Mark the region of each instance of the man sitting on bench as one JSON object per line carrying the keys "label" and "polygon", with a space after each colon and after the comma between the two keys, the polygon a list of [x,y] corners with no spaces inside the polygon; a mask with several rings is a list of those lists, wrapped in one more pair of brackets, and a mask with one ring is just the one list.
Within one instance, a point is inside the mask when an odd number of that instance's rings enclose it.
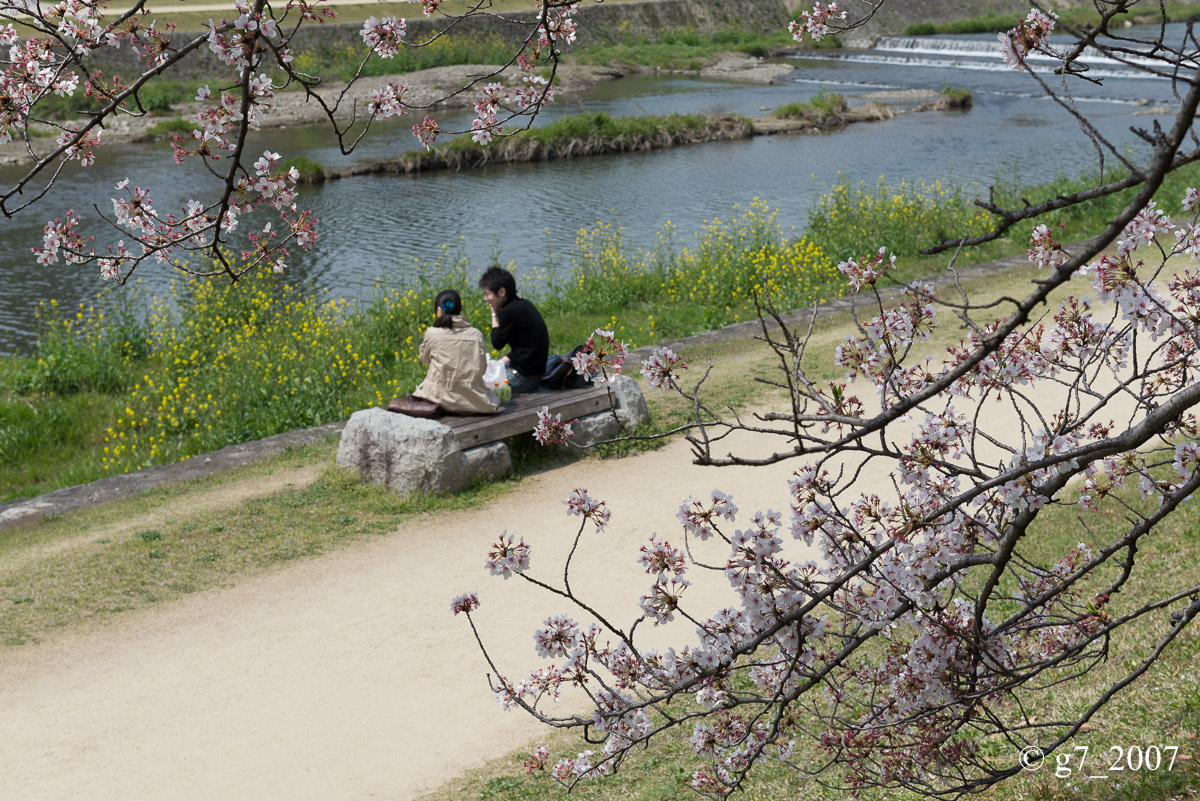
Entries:
{"label": "man sitting on bench", "polygon": [[509,353],[503,357],[510,386],[514,395],[537,391],[544,372],[549,350],[548,332],[542,317],[534,305],[526,299],[518,297],[515,279],[509,271],[494,265],[482,275],[478,284],[484,291],[485,299],[492,311],[490,336],[492,347],[497,350],[509,347]]}

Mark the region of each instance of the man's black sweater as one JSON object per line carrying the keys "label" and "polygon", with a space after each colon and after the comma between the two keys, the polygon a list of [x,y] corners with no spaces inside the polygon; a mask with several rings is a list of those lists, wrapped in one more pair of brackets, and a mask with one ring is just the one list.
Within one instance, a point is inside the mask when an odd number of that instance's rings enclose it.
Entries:
{"label": "man's black sweater", "polygon": [[506,346],[510,347],[509,360],[512,367],[522,376],[533,377],[541,376],[544,372],[549,350],[548,332],[542,317],[534,305],[523,298],[513,297],[507,301],[497,314],[498,325],[491,329],[491,345],[497,350],[501,350]]}

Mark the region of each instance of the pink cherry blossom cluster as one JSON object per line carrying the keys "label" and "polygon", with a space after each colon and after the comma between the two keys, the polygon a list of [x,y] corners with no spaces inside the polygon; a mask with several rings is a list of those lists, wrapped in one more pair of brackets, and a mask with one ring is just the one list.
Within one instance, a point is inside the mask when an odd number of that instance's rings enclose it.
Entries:
{"label": "pink cherry blossom cluster", "polygon": [[437,122],[426,115],[422,122],[413,126],[414,135],[423,147],[427,149],[435,142],[440,132],[440,128]]}
{"label": "pink cherry blossom cluster", "polygon": [[[553,92],[549,80],[539,75],[522,76],[522,87],[508,88],[498,82],[490,82],[483,87],[480,99],[473,104],[477,116],[472,121],[472,140],[485,146],[504,131],[504,122],[520,116],[530,116],[537,113],[545,104],[553,99]],[[529,70],[533,67],[532,63],[522,62],[522,67]]]}
{"label": "pink cherry blossom cluster", "polygon": [[[77,253],[83,261],[100,261],[102,276],[123,281],[148,257],[190,272],[194,269],[179,258],[181,249],[202,251],[216,260],[215,272],[238,276],[252,267],[226,262],[236,235],[252,240],[240,252],[251,254],[257,264],[281,270],[289,240],[306,247],[315,240],[315,218],[294,208],[296,191],[291,178],[249,167],[242,146],[247,128],[260,125],[273,108],[279,81],[271,69],[283,71],[287,88],[299,88],[313,100],[319,77],[295,71],[288,43],[303,23],[335,16],[317,0],[295,0],[279,7],[234,0],[232,18],[211,21],[202,35],[184,38],[172,24],[134,14],[107,21],[103,3],[92,0],[61,0],[49,6],[9,0],[35,34],[26,38],[8,19],[0,23],[0,45],[8,51],[0,78],[0,145],[22,136],[36,164],[0,202],[5,215],[38,201],[46,191],[27,192],[40,174],[50,187],[57,178],[56,163],[72,159],[91,166],[108,120],[119,114],[143,115],[142,92],[157,78],[184,63],[198,48],[207,48],[231,74],[198,92],[194,131],[171,139],[176,162],[198,157],[217,180],[218,198],[186,213],[185,219],[165,215],[148,225],[146,215],[131,213],[128,218],[139,225],[133,245]],[[483,144],[505,131],[507,121],[519,116],[532,119],[553,96],[549,77],[526,74],[512,89],[486,82],[472,133]],[[516,53],[523,70],[556,65],[559,45],[575,40],[575,6],[554,6],[539,17],[539,33]],[[373,55],[392,59],[406,42],[407,21],[393,16],[369,17],[358,32]],[[75,96],[81,88],[94,104],[86,121],[73,129],[36,115],[39,104],[51,95]],[[132,81],[110,78],[80,60],[100,48],[131,49],[145,65]],[[370,92],[367,124],[406,113],[407,85],[394,83]],[[252,232],[238,229],[238,219],[269,205],[280,212],[284,224],[271,230],[256,224]],[[341,119],[339,100],[319,103],[348,148],[361,140],[361,132],[346,136],[354,122]],[[37,152],[39,143],[25,136],[31,121],[57,127],[56,148],[48,154]],[[429,148],[442,131],[428,116],[412,128],[418,140]],[[55,255],[54,236],[35,251],[45,263]],[[420,0],[425,15],[439,11],[440,0]]]}
{"label": "pink cherry blossom cluster", "polygon": [[[1116,631],[1200,592],[1200,584],[1130,614],[1119,591],[1135,570],[1131,558],[1157,521],[1200,489],[1200,335],[1200,270],[1174,269],[1171,258],[1200,258],[1200,189],[1190,188],[1182,201],[1189,220],[1174,223],[1151,201],[1122,209],[1123,232],[1064,248],[1047,224],[1034,225],[1027,258],[1044,271],[1024,301],[972,302],[964,285],[940,299],[930,284],[910,283],[893,302],[875,287],[896,264],[886,250],[839,265],[854,292],[872,288],[871,313],[835,352],[846,381],[816,381],[803,368],[808,338],[799,331],[763,332],[782,359],[790,405],[748,421],[704,406],[698,390],[684,394],[698,411],[687,433],[698,463],[714,465],[800,463],[788,483],[788,509],[757,511],[747,522],[724,492],[686,499],[677,511],[683,542],[655,533],[638,546],[637,564],[652,580],[625,626],[572,590],[570,574],[588,513],[603,504],[579,489],[565,503],[582,521],[558,583],[518,574],[573,606],[534,632],[536,652],[550,662],[517,682],[500,677],[492,686],[502,707],[520,706],[551,726],[587,726],[594,749],[559,758],[540,748],[526,766],[568,787],[613,770],[662,730],[690,727],[692,749],[702,765],[692,773],[692,787],[716,799],[742,788],[747,772],[767,760],[794,761],[798,737],[815,737],[855,798],[870,788],[893,786],[931,795],[965,792],[1019,771],[1015,758],[980,746],[991,738],[1019,743],[1071,736],[1072,725],[1029,720],[1042,690],[1085,673],[1106,656]],[[1034,527],[1043,509],[1066,506],[1118,512],[1127,528],[1081,526],[1080,543],[1050,552]],[[1008,38],[1018,66],[1032,49],[1044,49],[1054,17],[1033,12]],[[735,594],[727,607],[706,615],[696,609],[702,570],[721,578]],[[661,348],[642,368],[651,386],[678,389],[678,355]],[[947,307],[964,323],[963,340],[936,356],[926,351]],[[787,444],[752,458],[723,451],[739,431]],[[616,342],[611,332],[597,331],[575,369],[588,374]],[[569,688],[587,695],[596,709],[590,717],[547,710]],[[646,630],[669,628],[691,639],[662,651],[645,646]],[[861,376],[879,391],[874,411],[846,388]],[[1092,286],[1095,299],[1049,294],[1071,281]],[[1159,640],[1168,645],[1183,623]]]}
{"label": "pink cherry blossom cluster", "polygon": [[675,612],[679,609],[684,591],[692,584],[689,580],[675,576],[658,578],[651,587],[648,593],[642,596],[638,602],[644,616],[648,619],[653,620],[656,626],[668,623],[674,620]]}
{"label": "pink cherry blossom cluster", "polygon": [[837,265],[838,270],[846,276],[853,292],[858,292],[867,286],[874,286],[878,279],[895,267],[896,258],[894,254],[888,255],[886,248],[880,248],[876,256],[855,260],[843,261]]}
{"label": "pink cherry blossom cluster", "polygon": [[530,548],[525,542],[523,538],[514,543],[514,537],[505,532],[493,546],[486,559],[485,566],[493,575],[499,575],[506,579],[514,574],[518,574],[529,568]]}
{"label": "pink cherry blossom cluster", "polygon": [[1126,256],[1135,252],[1143,246],[1154,244],[1158,235],[1171,231],[1175,227],[1168,216],[1158,207],[1156,202],[1151,200],[1134,218],[1124,229],[1122,237],[1118,242],[1117,252],[1119,256]]}
{"label": "pink cherry blossom cluster", "polygon": [[452,601],[451,606],[451,611],[456,615],[460,613],[464,613],[469,614],[480,606],[480,600],[477,592],[472,591],[455,597]]}
{"label": "pink cherry blossom cluster", "polygon": [[[278,272],[285,266],[286,242],[295,241],[308,248],[316,240],[313,215],[295,210],[297,173],[294,169],[281,174],[276,171],[279,155],[268,151],[253,164],[253,171],[234,169],[231,196],[207,208],[194,199],[187,202],[182,216],[159,214],[152,205],[148,186],[129,189],[126,181],[116,187],[127,195],[113,198],[113,222],[134,234],[136,249],[127,248],[123,241],[105,254],[79,248],[73,256],[78,260],[96,260],[103,278],[122,282],[145,257],[174,264],[179,249],[210,249],[236,229],[239,216],[251,213],[264,204],[278,209],[286,225],[273,233],[270,224],[249,234],[250,247],[241,252]],[[172,143],[177,163],[194,156],[210,163],[241,148],[232,132],[244,125],[258,125],[275,104],[274,80],[254,69],[268,52],[283,64],[289,60],[276,20],[265,12],[256,12],[246,0],[234,3],[239,15],[234,22],[211,23],[207,43],[222,61],[243,73],[245,92],[222,92],[215,95],[206,85],[197,92],[196,127],[189,136],[175,136]],[[157,69],[175,57],[168,26],[162,29],[130,21],[118,28],[101,27],[98,6],[73,0],[60,9],[72,26],[71,36],[92,46],[118,47],[126,41]],[[77,82],[65,66],[76,54],[58,55],[46,40],[30,39],[25,46],[37,48],[39,59],[26,62],[40,64],[39,76],[49,70],[60,77],[47,87],[73,93]],[[92,164],[103,127],[77,129],[64,129],[57,142],[62,158]],[[115,80],[105,87],[96,73],[86,90],[102,101],[137,95]],[[54,238],[33,250],[44,263],[55,255]],[[145,113],[126,100],[119,107],[130,113]]]}
{"label": "pink cherry blossom cluster", "polygon": [[[233,4],[239,15],[230,26],[224,19],[220,24],[210,21],[208,40],[209,49],[226,65],[242,69],[250,69],[260,63],[268,48],[265,40],[279,40],[281,36],[274,17],[255,11],[249,0],[236,0]],[[280,58],[286,62],[291,59],[285,47],[280,46]],[[160,52],[165,50],[160,46]]]}
{"label": "pink cherry blossom cluster", "polygon": [[[277,273],[286,269],[287,242],[294,241],[307,250],[316,242],[315,220],[310,212],[296,212],[294,184],[300,179],[294,167],[283,173],[277,172],[280,155],[266,150],[254,164],[254,176],[244,175],[236,184],[232,202],[219,218],[221,231],[232,231],[237,227],[239,215],[251,212],[266,202],[278,209],[285,224],[278,232],[269,221],[261,230],[248,233],[250,246],[240,253],[247,264],[268,266]],[[150,256],[163,263],[171,263],[180,247],[204,248],[217,224],[218,216],[195,200],[186,201],[182,216],[162,215],[153,207],[150,188],[130,187],[127,178],[115,187],[126,196],[112,198],[113,222],[133,233],[141,248],[141,256]],[[139,256],[128,250],[122,242],[104,257],[84,246],[82,238],[73,233],[80,220],[69,217],[67,223],[48,223],[42,247],[33,249],[41,264],[53,263],[62,247],[67,246],[68,259],[76,263],[96,258],[103,278],[120,282],[128,277],[127,267],[137,263]]]}
{"label": "pink cherry blossom cluster", "polygon": [[[836,349],[834,363],[847,369],[846,380],[853,381],[862,376],[870,380],[885,399],[907,397],[922,389],[935,377],[926,364],[902,365],[914,344],[929,338],[938,325],[937,309],[931,301],[931,288],[926,284],[915,282],[905,287],[903,301],[862,325],[860,337],[848,336]],[[853,398],[844,398],[845,403],[858,402]]]}
{"label": "pink cherry blossom cluster", "polygon": [[582,638],[578,624],[565,615],[556,615],[545,620],[543,628],[536,631],[534,637],[537,652],[539,656],[551,658],[568,656],[582,644]]}
{"label": "pink cherry blossom cluster", "polygon": [[543,745],[538,745],[533,750],[529,759],[522,762],[526,775],[532,775],[537,772],[545,770],[549,757],[549,752],[547,747]]}
{"label": "pink cherry blossom cluster", "polygon": [[688,367],[683,359],[670,348],[665,346],[657,349],[644,362],[640,372],[650,387],[666,391],[677,388],[680,373]]}
{"label": "pink cherry blossom cluster", "polygon": [[472,122],[473,133],[472,138],[476,143],[484,145],[488,144],[494,136],[503,132],[503,126],[497,122],[497,116],[504,87],[498,81],[485,85],[482,91],[483,98],[475,102],[475,109],[477,116]]}
{"label": "pink cherry blossom cluster", "polygon": [[1054,268],[1066,262],[1069,258],[1068,254],[1063,250],[1059,242],[1052,236],[1048,227],[1042,223],[1035,227],[1030,240],[1030,247],[1027,258],[1040,269]]}
{"label": "pink cherry blossom cluster", "polygon": [[43,234],[43,247],[34,249],[39,264],[46,265],[57,262],[60,252],[68,263],[82,263],[86,258],[87,253],[86,242],[91,241],[91,237],[84,238],[78,229],[80,218],[72,209],[67,212],[65,220],[58,219],[45,223]]}
{"label": "pink cherry blossom cluster", "polygon": [[384,16],[381,20],[372,15],[364,22],[360,35],[366,45],[382,58],[387,59],[393,58],[399,51],[407,32],[406,20],[390,16]]}
{"label": "pink cherry blossom cluster", "polygon": [[540,46],[548,46],[554,43],[563,43],[570,44],[574,42],[577,34],[577,24],[574,18],[578,5],[566,5],[547,8],[543,5],[538,12],[538,42]]}
{"label": "pink cherry blossom cluster", "polygon": [[277,275],[286,271],[286,259],[289,254],[286,248],[277,245],[275,241],[279,236],[279,232],[274,230],[272,222],[267,222],[260,231],[251,231],[247,234],[250,247],[242,250],[241,255],[243,262],[268,265]]}
{"label": "pink cherry blossom cluster", "polygon": [[692,496],[682,503],[675,517],[682,523],[686,535],[706,540],[713,535],[715,528],[715,521],[719,518],[732,522],[735,518],[738,510],[729,496],[714,488],[707,503]]}
{"label": "pink cherry blossom cluster", "polygon": [[568,444],[573,440],[574,436],[571,425],[576,421],[563,421],[561,414],[550,415],[548,407],[544,406],[538,411],[538,421],[535,427],[534,434],[535,439],[540,445],[557,444]]}
{"label": "pink cherry blossom cluster", "polygon": [[1030,52],[1045,49],[1047,40],[1057,21],[1057,15],[1053,12],[1045,13],[1038,9],[1031,9],[1027,17],[1014,28],[1007,32],[998,34],[1001,56],[1007,65],[1016,70],[1026,70],[1025,59]]}
{"label": "pink cherry blossom cluster", "polygon": [[572,364],[577,373],[587,381],[599,383],[613,382],[622,369],[624,361],[629,351],[628,344],[617,340],[614,332],[597,329],[588,338],[583,349],[573,357]]}
{"label": "pink cherry blossom cluster", "polygon": [[6,69],[0,77],[0,145],[11,141],[11,128],[21,135],[27,130],[29,114],[36,103],[51,94],[66,96],[73,95],[79,84],[77,74],[63,66],[48,40],[28,39],[20,44],[14,44],[18,39],[15,29],[10,24],[0,30],[1,44],[11,45]]}
{"label": "pink cherry blossom cluster", "polygon": [[[1200,487],[1200,448],[1194,416],[1185,414],[1168,423],[1183,439],[1152,453],[1112,448],[1113,428],[1081,405],[1098,372],[1126,370],[1134,336],[1167,338],[1145,362],[1141,382],[1127,385],[1148,402],[1194,386],[1198,356],[1194,331],[1200,320],[1200,274],[1188,270],[1171,278],[1165,293],[1139,275],[1128,255],[1168,230],[1169,221],[1150,207],[1132,218],[1123,240],[1132,243],[1090,268],[1095,287],[1118,305],[1117,325],[1098,319],[1090,301],[1071,296],[1038,322],[1006,332],[1004,319],[978,327],[935,368],[926,362],[910,373],[911,348],[938,324],[930,286],[910,286],[895,305],[861,326],[862,336],[839,349],[838,362],[887,389],[886,398],[903,404],[908,393],[939,382],[941,392],[914,405],[924,418],[908,435],[889,430],[884,447],[852,444],[873,459],[889,459],[894,499],[856,486],[843,467],[832,473],[826,459],[797,468],[789,482],[791,518],[771,510],[756,512],[745,529],[722,530],[739,515],[734,499],[716,489],[705,499],[688,498],[677,510],[686,545],[680,549],[655,533],[639,547],[637,562],[654,582],[638,600],[639,616],[633,627],[621,628],[599,617],[601,625],[586,629],[567,616],[550,617],[534,636],[540,656],[567,661],[537,670],[519,683],[502,682],[496,696],[506,708],[519,704],[548,722],[567,722],[538,709],[538,700],[557,698],[563,686],[596,687],[595,732],[608,732],[601,752],[585,752],[552,764],[547,750],[529,763],[566,786],[614,769],[629,749],[672,725],[692,725],[692,749],[706,764],[693,773],[693,788],[723,798],[759,761],[792,757],[796,736],[809,729],[805,709],[821,720],[820,744],[844,767],[851,790],[887,783],[918,787],[926,776],[988,761],[962,727],[982,705],[1003,718],[1015,695],[1014,675],[1089,664],[1110,627],[1109,592],[1089,589],[1086,580],[1110,556],[1083,542],[1045,567],[1023,557],[1002,567],[1012,582],[981,596],[976,582],[962,582],[975,565],[994,565],[1039,510],[1056,501],[1072,476],[1083,476],[1078,505],[1094,510],[1127,488],[1170,505]],[[956,409],[951,400],[996,397],[1023,404],[1020,387],[1047,381],[1071,388],[1075,400],[1022,419],[1015,434],[990,435],[986,418]],[[740,603],[705,618],[688,609],[693,567],[721,572]],[[699,644],[662,653],[634,646],[631,633],[643,620],[657,627],[694,624]],[[864,426],[863,404],[832,383],[813,422],[838,420],[839,432]],[[639,717],[659,699],[688,692],[708,714],[656,720]],[[1068,261],[1046,229],[1040,229],[1031,240],[1031,260],[1057,268]],[[1122,307],[1121,292],[1142,292],[1168,323],[1148,319]],[[816,550],[814,559],[795,561],[785,554],[784,532]],[[565,503],[583,516],[602,504],[578,489]],[[562,593],[595,618],[599,614],[570,591],[567,559]],[[720,547],[726,545],[725,557],[700,559],[694,549]],[[802,708],[783,700],[821,692]],[[853,653],[858,642],[878,641],[874,652]],[[869,281],[889,259],[856,274]],[[980,459],[980,443],[1000,454]],[[1155,474],[1169,462],[1174,478]],[[996,619],[992,599],[1007,609]]]}
{"label": "pink cherry blossom cluster", "polygon": [[95,160],[95,148],[100,145],[100,139],[103,129],[95,129],[80,133],[69,128],[59,135],[57,142],[59,146],[64,148],[63,158],[67,160],[78,160],[83,167],[93,166]]}
{"label": "pink cherry blossom cluster", "polygon": [[405,114],[406,108],[403,98],[410,88],[407,83],[401,83],[389,82],[383,87],[371,90],[369,94],[368,111],[372,116],[385,119]]}
{"label": "pink cherry blossom cluster", "polygon": [[830,32],[829,19],[846,20],[847,12],[840,9],[836,2],[831,2],[825,7],[819,2],[815,2],[811,10],[800,12],[799,19],[789,23],[788,29],[795,41],[803,42],[806,36],[815,41],[819,41]]}
{"label": "pink cherry blossom cluster", "polygon": [[[790,754],[795,741],[772,734],[766,726],[739,713],[721,709],[731,696],[722,677],[739,645],[809,596],[791,590],[774,573],[782,568],[793,580],[806,580],[810,566],[794,569],[778,558],[780,515],[770,511],[755,514],[751,528],[728,539],[732,549],[726,571],[746,605],[741,609],[727,608],[696,624],[700,644],[662,653],[635,650],[624,634],[615,645],[600,640],[601,626],[583,627],[568,615],[551,615],[534,634],[536,652],[545,659],[563,659],[566,663],[535,669],[524,680],[514,682],[502,676],[492,685],[498,702],[507,709],[520,705],[535,712],[542,699],[557,700],[564,685],[583,687],[599,683],[593,694],[597,709],[589,725],[605,739],[601,752],[586,751],[551,764],[548,750],[540,747],[524,765],[529,773],[542,771],[564,785],[612,772],[623,752],[652,735],[656,728],[641,701],[643,690],[665,691],[681,682],[694,682],[697,700],[719,717],[696,723],[691,740],[698,754],[711,758],[721,776],[750,767],[767,748],[777,756]],[[655,535],[640,550],[639,561],[656,582],[639,602],[644,619],[664,626],[677,618],[689,582],[681,577],[687,568],[684,553]],[[818,618],[804,617],[793,630],[771,639],[773,646],[810,661],[816,654],[815,645],[825,639],[826,623]],[[752,675],[757,686],[771,688],[771,693],[795,684],[798,677],[778,660],[755,665]],[[737,510],[728,496],[715,491],[709,510],[733,520]]]}
{"label": "pink cherry blossom cluster", "polygon": [[653,534],[650,539],[649,544],[641,546],[639,561],[649,575],[656,575],[656,581],[661,582],[669,578],[668,573],[680,578],[686,570],[686,563],[684,553],[665,540],[659,539],[657,534]]}
{"label": "pink cherry blossom cluster", "polygon": [[611,512],[608,508],[606,502],[597,500],[588,495],[586,489],[575,488],[563,503],[567,506],[568,516],[579,516],[594,523],[597,532],[602,531],[607,525],[611,516]]}

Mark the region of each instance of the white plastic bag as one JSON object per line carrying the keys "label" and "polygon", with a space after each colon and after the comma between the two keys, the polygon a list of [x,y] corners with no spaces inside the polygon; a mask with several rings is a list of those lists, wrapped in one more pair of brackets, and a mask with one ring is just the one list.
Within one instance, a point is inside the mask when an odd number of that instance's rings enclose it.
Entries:
{"label": "white plastic bag", "polygon": [[488,389],[493,389],[506,383],[507,377],[504,362],[488,358],[487,365],[483,378],[484,384]]}

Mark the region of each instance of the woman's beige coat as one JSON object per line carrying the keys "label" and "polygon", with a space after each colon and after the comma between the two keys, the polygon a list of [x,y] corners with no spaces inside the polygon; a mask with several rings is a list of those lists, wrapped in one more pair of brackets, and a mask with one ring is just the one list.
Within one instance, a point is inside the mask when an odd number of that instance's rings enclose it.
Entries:
{"label": "woman's beige coat", "polygon": [[448,412],[467,414],[496,412],[499,404],[494,394],[484,386],[483,381],[487,360],[482,333],[470,325],[462,316],[454,315],[452,328],[429,327],[425,332],[419,351],[420,360],[429,367],[426,378],[416,389],[413,394],[420,398],[437,403]]}

